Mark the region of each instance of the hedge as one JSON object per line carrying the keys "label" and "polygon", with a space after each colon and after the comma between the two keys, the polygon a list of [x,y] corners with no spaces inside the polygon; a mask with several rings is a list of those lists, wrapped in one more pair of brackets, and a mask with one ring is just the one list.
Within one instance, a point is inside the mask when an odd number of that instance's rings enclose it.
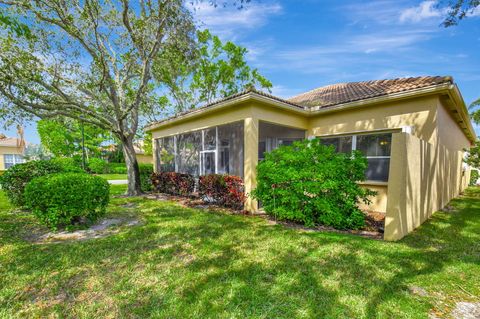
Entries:
{"label": "hedge", "polygon": [[61,167],[61,171],[64,172],[84,172],[84,170],[82,167],[82,161],[80,157],[74,157],[70,158],[64,157],[57,157],[50,160],[50,161],[57,164]]}
{"label": "hedge", "polygon": [[26,205],[40,221],[52,229],[56,229],[61,226],[67,226],[77,222],[82,222],[87,221],[92,222],[96,220],[105,213],[109,200],[109,183],[101,177],[89,175],[84,173],[60,173],[43,176],[36,178],[29,182],[26,187],[24,193]]}
{"label": "hedge", "polygon": [[266,212],[279,218],[303,223],[308,226],[320,224],[341,229],[357,229],[365,226],[365,216],[357,205],[361,202],[370,203],[368,197],[376,193],[359,186],[358,182],[364,180],[367,163],[367,159],[358,152],[346,154],[337,153],[333,147],[322,145],[319,139],[296,142],[291,146],[283,146],[267,154],[264,160],[257,165],[257,187],[253,192],[253,196],[261,202]]}
{"label": "hedge", "polygon": [[242,209],[246,198],[244,191],[244,187],[243,180],[238,176],[215,174],[203,176],[199,177],[199,194],[203,199],[212,200],[219,205],[239,210]]}
{"label": "hedge", "polygon": [[65,169],[59,161],[55,161],[37,160],[15,165],[9,168],[0,178],[0,183],[10,203],[16,206],[24,206],[25,204],[24,191],[27,184],[35,178],[54,173],[62,172]]}
{"label": "hedge", "polygon": [[110,173],[119,174],[125,174],[127,173],[126,164],[124,163],[109,163],[109,167]]}
{"label": "hedge", "polygon": [[158,173],[153,173],[151,176],[151,180],[154,190],[161,193],[176,195],[189,196],[194,190],[195,184],[195,180],[193,176],[189,174],[178,173],[174,172],[160,172]]}
{"label": "hedge", "polygon": [[98,158],[90,158],[88,162],[88,168],[91,173],[98,174],[103,174],[110,173],[111,171],[109,165],[105,160]]}

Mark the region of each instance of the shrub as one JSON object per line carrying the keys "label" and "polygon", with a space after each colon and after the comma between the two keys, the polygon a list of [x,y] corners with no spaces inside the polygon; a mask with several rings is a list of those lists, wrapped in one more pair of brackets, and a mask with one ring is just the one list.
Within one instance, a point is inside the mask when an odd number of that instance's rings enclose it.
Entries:
{"label": "shrub", "polygon": [[63,167],[56,161],[37,160],[15,165],[7,170],[0,178],[0,184],[4,190],[7,197],[11,203],[16,206],[22,206],[25,204],[24,193],[25,187],[32,179],[49,174],[61,172],[63,171]]}
{"label": "shrub", "polygon": [[118,174],[126,174],[127,172],[127,171],[126,167],[111,167],[110,170],[111,173]]}
{"label": "shrub", "polygon": [[25,197],[26,205],[40,221],[49,227],[55,229],[60,226],[66,226],[71,225],[76,222],[87,220],[92,222],[104,214],[109,200],[109,183],[101,177],[89,175],[84,173],[61,173],[48,175],[36,178],[29,182],[25,189]]}
{"label": "shrub", "polygon": [[109,164],[104,160],[99,158],[90,158],[88,163],[88,167],[89,171],[95,174],[103,174],[108,173],[110,172],[109,168]]}
{"label": "shrub", "polygon": [[336,153],[333,147],[322,145],[319,139],[297,142],[290,146],[283,146],[267,154],[265,159],[257,167],[257,187],[253,192],[253,196],[261,202],[266,212],[282,219],[301,222],[308,226],[319,224],[330,226],[340,229],[354,229],[361,228],[365,223],[365,217],[357,205],[361,200],[369,204],[368,196],[376,194],[359,186],[357,182],[365,179],[365,171],[367,167],[367,161],[358,151],[351,154]]}
{"label": "shrub", "polygon": [[141,189],[144,192],[152,190],[152,186],[151,177],[153,173],[153,165],[151,164],[139,164],[140,175]]}
{"label": "shrub", "polygon": [[118,174],[127,174],[127,170],[126,167],[114,167],[112,168],[111,169],[111,173]]}
{"label": "shrub", "polygon": [[121,174],[125,174],[127,173],[126,164],[124,163],[108,163],[109,167],[110,173]]}
{"label": "shrub", "polygon": [[212,175],[201,176],[199,179],[199,193],[201,197],[210,199],[219,205],[239,210],[243,208],[245,198],[243,180],[239,177],[230,175],[210,174]]}
{"label": "shrub", "polygon": [[195,184],[195,180],[193,176],[189,174],[185,174],[173,172],[160,172],[158,173],[153,173],[151,177],[152,182],[154,190],[161,193],[176,195],[189,196],[193,192]]}
{"label": "shrub", "polygon": [[62,172],[85,172],[82,168],[81,158],[75,157],[71,158],[63,157],[59,157],[51,159],[51,162],[58,164],[61,168]]}
{"label": "shrub", "polygon": [[473,170],[473,168],[470,172],[470,174],[471,172],[469,185],[472,186],[478,185],[477,184],[477,180],[478,180],[480,176],[479,177],[479,172],[477,170]]}

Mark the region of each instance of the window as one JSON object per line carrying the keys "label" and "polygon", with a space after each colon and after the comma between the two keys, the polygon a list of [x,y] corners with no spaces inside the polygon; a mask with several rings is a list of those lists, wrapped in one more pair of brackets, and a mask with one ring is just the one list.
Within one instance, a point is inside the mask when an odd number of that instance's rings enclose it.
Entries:
{"label": "window", "polygon": [[4,154],[4,163],[5,169],[7,169],[15,165],[15,164],[24,163],[24,159],[22,155],[16,154]]}
{"label": "window", "polygon": [[328,145],[333,145],[337,152],[349,153],[353,150],[358,150],[367,158],[368,164],[366,172],[366,179],[373,181],[388,181],[391,147],[391,141],[392,135],[388,133],[386,134],[375,134],[357,135],[337,137],[327,138],[321,138],[323,144]]}

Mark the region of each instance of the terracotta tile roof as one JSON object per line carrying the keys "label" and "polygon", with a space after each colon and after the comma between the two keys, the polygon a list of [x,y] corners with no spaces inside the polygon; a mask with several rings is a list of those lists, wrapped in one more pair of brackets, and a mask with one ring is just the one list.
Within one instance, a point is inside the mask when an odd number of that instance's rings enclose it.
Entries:
{"label": "terracotta tile roof", "polygon": [[400,78],[394,79],[343,83],[324,86],[288,99],[289,101],[299,105],[310,107],[319,106],[322,108],[345,103],[402,92],[447,83],[453,83],[453,79],[448,76],[423,76],[421,77]]}
{"label": "terracotta tile roof", "polygon": [[20,143],[20,141],[18,138],[2,137],[4,138],[0,138],[0,147],[19,147]]}

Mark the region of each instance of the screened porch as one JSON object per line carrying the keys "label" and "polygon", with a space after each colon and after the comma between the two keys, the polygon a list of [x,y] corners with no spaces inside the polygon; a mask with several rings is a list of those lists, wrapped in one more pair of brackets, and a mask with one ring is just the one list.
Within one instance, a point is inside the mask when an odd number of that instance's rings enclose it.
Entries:
{"label": "screened porch", "polygon": [[[155,140],[156,158],[156,171],[186,173],[197,177],[202,175],[215,174],[227,174],[239,176],[243,178],[245,174],[244,167],[244,157],[245,137],[243,120],[231,123],[159,138]],[[259,121],[258,128],[258,160],[263,160],[264,154],[284,145],[289,145],[295,141],[304,139],[307,131]]]}

